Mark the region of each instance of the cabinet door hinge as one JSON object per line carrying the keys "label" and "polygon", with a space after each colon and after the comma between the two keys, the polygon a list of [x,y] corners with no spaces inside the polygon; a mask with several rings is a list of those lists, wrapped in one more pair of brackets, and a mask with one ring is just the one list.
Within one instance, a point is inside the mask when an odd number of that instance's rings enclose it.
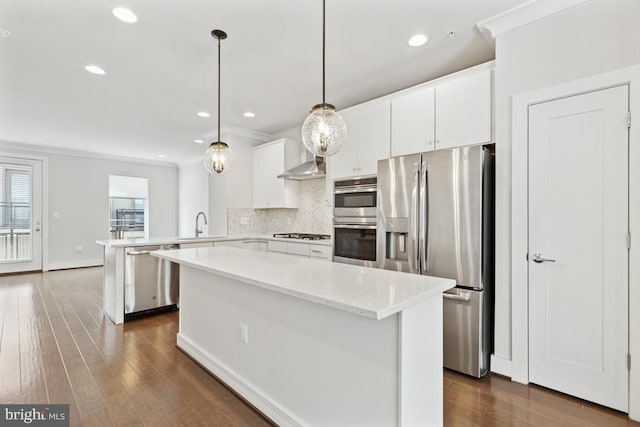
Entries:
{"label": "cabinet door hinge", "polygon": [[626,123],[627,123],[627,127],[630,128],[631,128],[631,112],[629,112],[631,111],[627,112]]}
{"label": "cabinet door hinge", "polygon": [[629,231],[627,234],[627,248],[630,249],[631,249],[631,234]]}

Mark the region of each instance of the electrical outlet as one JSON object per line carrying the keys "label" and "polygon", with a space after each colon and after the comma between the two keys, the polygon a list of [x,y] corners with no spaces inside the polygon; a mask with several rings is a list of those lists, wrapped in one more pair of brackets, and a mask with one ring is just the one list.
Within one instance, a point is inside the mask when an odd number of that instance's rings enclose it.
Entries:
{"label": "electrical outlet", "polygon": [[240,341],[245,344],[248,344],[248,325],[244,323],[241,322],[240,325]]}
{"label": "electrical outlet", "polygon": [[76,252],[80,252],[79,253],[83,251],[83,246],[77,246],[76,248]]}
{"label": "electrical outlet", "polygon": [[240,224],[243,225],[248,225],[250,224],[250,220],[249,217],[241,217],[240,220]]}

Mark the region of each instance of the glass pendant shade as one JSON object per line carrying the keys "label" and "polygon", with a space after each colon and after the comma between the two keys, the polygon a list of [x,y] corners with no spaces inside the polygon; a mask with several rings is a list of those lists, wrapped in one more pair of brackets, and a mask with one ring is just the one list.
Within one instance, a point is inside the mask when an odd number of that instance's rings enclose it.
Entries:
{"label": "glass pendant shade", "polygon": [[315,155],[323,157],[330,156],[338,152],[347,139],[347,128],[345,123],[341,116],[335,111],[335,107],[329,104],[320,104],[315,106],[305,120],[302,126],[302,140],[307,150]]}
{"label": "glass pendant shade", "polygon": [[206,151],[204,163],[205,167],[209,173],[216,175],[222,175],[232,170],[235,164],[235,157],[227,144],[218,140],[217,142],[211,143],[210,147]]}

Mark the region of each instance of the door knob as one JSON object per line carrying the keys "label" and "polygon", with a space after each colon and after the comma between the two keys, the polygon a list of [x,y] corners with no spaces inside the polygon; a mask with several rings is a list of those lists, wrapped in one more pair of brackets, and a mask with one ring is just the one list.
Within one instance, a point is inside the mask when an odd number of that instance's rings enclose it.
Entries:
{"label": "door knob", "polygon": [[533,254],[532,259],[532,260],[537,263],[550,262],[556,262],[556,260],[554,259],[547,259],[542,257],[540,253]]}

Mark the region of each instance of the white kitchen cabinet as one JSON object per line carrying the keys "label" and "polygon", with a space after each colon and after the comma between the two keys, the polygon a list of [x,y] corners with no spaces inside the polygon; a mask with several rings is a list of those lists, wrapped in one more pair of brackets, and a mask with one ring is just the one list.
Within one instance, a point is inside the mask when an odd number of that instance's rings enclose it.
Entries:
{"label": "white kitchen cabinet", "polygon": [[210,241],[205,241],[207,242],[196,242],[182,243],[182,241],[179,245],[180,249],[193,248],[210,247],[214,246],[214,243]]}
{"label": "white kitchen cabinet", "polygon": [[268,244],[268,251],[270,252],[274,252],[287,253],[287,242],[283,241],[269,241]]}
{"label": "white kitchen cabinet", "polygon": [[492,70],[488,69],[449,81],[436,86],[435,120],[436,138],[436,149],[443,149],[491,142],[492,138]]}
{"label": "white kitchen cabinet", "polygon": [[425,87],[392,100],[391,115],[392,128],[391,137],[391,157],[434,150],[435,132],[435,87]]}
{"label": "white kitchen cabinet", "polygon": [[310,245],[309,254],[310,258],[329,260],[330,260],[331,256],[331,247],[327,246],[314,245]]}
{"label": "white kitchen cabinet", "polygon": [[233,247],[258,251],[267,252],[267,241],[252,239],[242,239],[244,240],[222,241],[215,242],[214,247]]}
{"label": "white kitchen cabinet", "polygon": [[492,69],[484,69],[459,77],[454,77],[449,80],[420,88],[392,100],[392,116],[391,157],[422,152],[492,142]]}
{"label": "white kitchen cabinet", "polygon": [[299,142],[290,139],[282,138],[253,148],[253,208],[259,209],[264,208],[298,208],[298,194],[299,182],[277,178],[278,175],[294,167],[300,163],[299,154]]}
{"label": "white kitchen cabinet", "polygon": [[295,256],[299,256],[316,259],[330,260],[330,247],[326,246],[304,243],[277,241],[268,241],[268,252],[277,252]]}
{"label": "white kitchen cabinet", "polygon": [[389,158],[390,153],[391,121],[389,100],[368,105],[361,106],[341,111],[340,114],[346,122],[347,130],[347,141],[338,153],[329,158],[332,179],[356,176],[373,175],[377,174],[377,160]]}

